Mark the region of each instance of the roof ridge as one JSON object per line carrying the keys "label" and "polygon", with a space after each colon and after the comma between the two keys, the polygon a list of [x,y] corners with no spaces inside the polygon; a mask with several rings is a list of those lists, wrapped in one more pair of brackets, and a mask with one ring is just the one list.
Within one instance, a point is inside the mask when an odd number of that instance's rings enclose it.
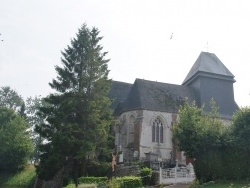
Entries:
{"label": "roof ridge", "polygon": [[182,86],[178,84],[168,83],[161,81],[156,81],[148,80],[144,79],[136,78],[136,80],[141,81],[143,81],[153,83],[157,83],[167,85],[180,86]]}

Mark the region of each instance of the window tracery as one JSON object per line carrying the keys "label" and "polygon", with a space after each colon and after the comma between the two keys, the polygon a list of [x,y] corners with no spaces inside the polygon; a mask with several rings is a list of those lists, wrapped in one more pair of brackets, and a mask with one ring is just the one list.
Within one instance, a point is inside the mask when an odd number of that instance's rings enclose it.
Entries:
{"label": "window tracery", "polygon": [[154,121],[152,127],[152,142],[161,143],[163,143],[164,139],[163,140],[164,136],[164,133],[163,124],[160,118],[158,116]]}

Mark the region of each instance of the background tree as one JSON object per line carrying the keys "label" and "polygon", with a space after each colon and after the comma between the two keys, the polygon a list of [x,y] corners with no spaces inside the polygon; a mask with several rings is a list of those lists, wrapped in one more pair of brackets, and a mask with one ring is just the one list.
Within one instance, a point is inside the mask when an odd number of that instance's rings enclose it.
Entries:
{"label": "background tree", "polygon": [[248,107],[244,108],[243,108],[239,111],[233,116],[233,121],[232,132],[235,143],[240,149],[250,152],[250,108],[246,108]]}
{"label": "background tree", "polygon": [[30,156],[33,151],[33,146],[30,137],[29,133],[26,131],[28,127],[24,119],[19,115],[12,110],[4,107],[0,107],[0,146],[1,144],[0,151],[0,170],[5,171],[15,171],[20,169],[24,167],[27,163],[30,158]]}
{"label": "background tree", "polygon": [[36,163],[38,162],[39,156],[39,150],[38,146],[42,143],[43,140],[42,140],[41,136],[34,131],[36,125],[39,125],[43,123],[44,121],[45,120],[38,115],[39,108],[44,107],[47,105],[43,98],[40,97],[42,96],[36,96],[32,98],[32,97],[27,98],[26,103],[26,108],[25,112],[26,116],[26,120],[29,126],[29,129],[34,146],[34,153],[32,157],[32,160]]}
{"label": "background tree", "polygon": [[108,135],[108,130],[111,123],[111,118],[110,101],[107,96],[111,82],[108,78],[109,71],[107,64],[109,60],[105,59],[106,52],[102,52],[102,47],[99,43],[102,38],[98,36],[99,32],[97,28],[90,29],[84,24],[78,31],[76,38],[71,40],[71,45],[66,48],[62,53],[62,66],[56,66],[57,78],[53,80],[50,86],[56,90],[57,94],[52,94],[44,99],[50,106],[40,108],[40,115],[46,122],[36,127],[36,132],[46,139],[47,143],[41,144],[40,149],[42,153],[40,163],[37,172],[40,178],[47,179],[51,179],[56,172],[66,163],[65,159],[70,159],[73,163],[73,173],[76,179],[78,170],[81,175],[86,173],[87,159],[94,160],[99,151],[106,146]]}
{"label": "background tree", "polygon": [[185,151],[186,155],[189,157],[195,158],[194,169],[199,180],[206,181],[214,180],[222,176],[222,172],[221,171],[224,164],[222,158],[222,153],[226,148],[228,140],[229,129],[223,125],[222,121],[219,119],[218,108],[217,108],[214,100],[211,100],[210,105],[211,109],[212,109],[210,113],[205,113],[202,108],[197,107],[195,103],[189,105],[187,101],[179,110],[180,118],[179,122],[175,125],[174,130],[174,135],[177,140],[178,146],[181,151]]}
{"label": "background tree", "polygon": [[25,108],[25,104],[22,98],[16,91],[12,89],[9,86],[5,86],[0,88],[0,107],[5,107],[10,108],[17,112],[22,113],[20,114],[24,115]]}
{"label": "background tree", "polygon": [[233,167],[229,170],[228,170],[230,174],[229,174],[233,179],[244,180],[249,179],[250,175],[250,157],[249,159],[250,153],[250,109],[249,107],[245,107],[236,112],[234,116],[233,117],[233,122],[230,136],[231,140],[231,144],[229,150],[228,148],[228,153],[230,153],[231,158],[230,156],[228,163],[234,164],[230,166]]}

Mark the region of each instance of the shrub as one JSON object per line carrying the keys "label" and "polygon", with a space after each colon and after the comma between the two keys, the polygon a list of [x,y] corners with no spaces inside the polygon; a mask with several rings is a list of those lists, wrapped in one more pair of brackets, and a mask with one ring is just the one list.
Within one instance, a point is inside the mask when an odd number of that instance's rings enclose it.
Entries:
{"label": "shrub", "polygon": [[110,163],[106,162],[97,162],[93,161],[88,165],[87,170],[88,176],[96,176],[100,177],[103,176],[107,176],[107,172],[110,167]]}
{"label": "shrub", "polygon": [[104,182],[106,182],[107,178],[105,177],[81,177],[79,178],[78,179],[78,184],[90,184],[94,183],[96,184],[100,184]]}
{"label": "shrub", "polygon": [[108,183],[108,188],[121,188],[121,187],[120,183],[117,182],[115,178],[113,179],[112,180],[112,181]]}
{"label": "shrub", "polygon": [[143,186],[144,185],[150,185],[151,178],[152,174],[152,169],[145,167],[146,168],[142,168],[140,172],[140,174]]}
{"label": "shrub", "polygon": [[68,184],[68,185],[63,188],[75,188],[75,184]]}
{"label": "shrub", "polygon": [[[132,176],[126,176],[124,177],[120,177],[112,180],[108,185],[109,188],[135,188],[142,187],[142,182],[140,177]],[[105,177],[80,177],[82,178],[78,178],[78,183],[81,184],[94,184],[98,186],[96,187],[106,187],[107,178]],[[69,188],[71,188],[70,186]]]}
{"label": "shrub", "polygon": [[119,183],[121,188],[135,188],[142,187],[142,182],[140,178],[141,177],[131,176],[127,176],[119,178],[116,179],[117,183]]}
{"label": "shrub", "polygon": [[80,186],[79,184],[77,188],[97,188],[96,184],[81,184]]}

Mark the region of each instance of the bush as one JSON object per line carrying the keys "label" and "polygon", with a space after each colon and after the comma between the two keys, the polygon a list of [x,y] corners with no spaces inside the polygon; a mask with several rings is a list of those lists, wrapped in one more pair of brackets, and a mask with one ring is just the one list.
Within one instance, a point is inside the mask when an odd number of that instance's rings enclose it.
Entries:
{"label": "bush", "polygon": [[96,184],[81,184],[80,186],[79,184],[77,188],[96,188],[97,187]]}
{"label": "bush", "polygon": [[94,183],[96,184],[100,184],[104,182],[106,182],[107,178],[105,177],[81,177],[77,179],[79,185],[80,184],[90,184]]}
{"label": "bush", "polygon": [[[140,177],[132,176],[127,176],[123,177],[120,177],[112,180],[108,185],[109,188],[135,188],[142,187],[142,182]],[[78,184],[94,184],[98,186],[96,187],[106,187],[107,178],[105,177],[82,177],[78,179]],[[68,187],[66,188],[70,188],[72,187]]]}
{"label": "bush", "polygon": [[150,185],[151,178],[152,174],[152,169],[145,167],[146,168],[142,168],[140,174],[143,186],[144,185]]}
{"label": "bush", "polygon": [[100,177],[103,176],[107,176],[107,172],[111,165],[110,164],[112,163],[104,162],[97,162],[93,161],[88,165],[87,170],[88,176],[96,176]]}
{"label": "bush", "polygon": [[120,183],[117,182],[115,178],[113,179],[112,180],[112,181],[108,183],[108,188],[121,188],[121,187]]}
{"label": "bush", "polygon": [[75,188],[75,184],[68,184],[68,185],[63,188]]}
{"label": "bush", "polygon": [[142,182],[140,178],[141,177],[131,176],[127,176],[119,178],[116,179],[117,183],[119,183],[121,188],[135,188],[142,187]]}

